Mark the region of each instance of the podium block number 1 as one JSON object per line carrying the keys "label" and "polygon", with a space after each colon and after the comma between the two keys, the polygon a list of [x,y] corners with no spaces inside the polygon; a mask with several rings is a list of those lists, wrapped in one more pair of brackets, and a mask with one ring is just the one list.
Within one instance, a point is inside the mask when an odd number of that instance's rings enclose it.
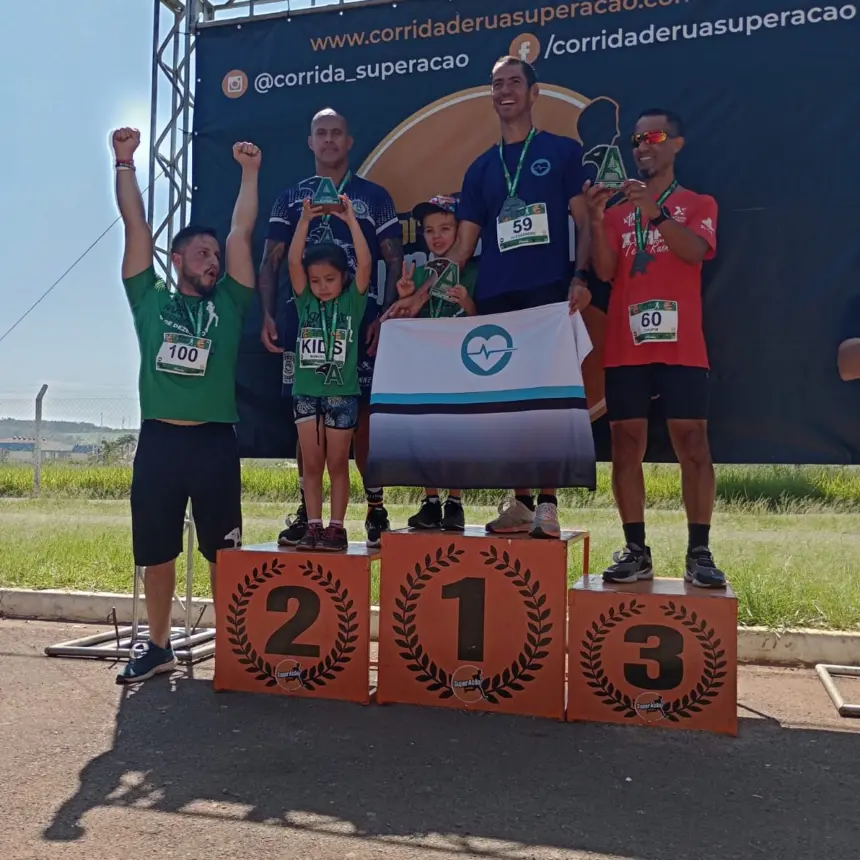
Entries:
{"label": "podium block number 1", "polygon": [[457,634],[458,660],[463,661],[473,660],[483,662],[484,658],[484,627],[486,584],[485,578],[467,577],[456,582],[443,586],[441,592],[443,599],[459,600],[459,610]]}

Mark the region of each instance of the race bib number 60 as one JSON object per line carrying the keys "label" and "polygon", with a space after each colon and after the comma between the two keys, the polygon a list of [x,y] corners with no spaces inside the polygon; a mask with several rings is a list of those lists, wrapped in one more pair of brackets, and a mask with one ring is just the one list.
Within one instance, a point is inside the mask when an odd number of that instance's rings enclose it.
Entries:
{"label": "race bib number 60", "polygon": [[656,300],[629,306],[629,319],[631,331],[635,345],[650,342],[676,342],[678,326],[678,307],[677,302]]}

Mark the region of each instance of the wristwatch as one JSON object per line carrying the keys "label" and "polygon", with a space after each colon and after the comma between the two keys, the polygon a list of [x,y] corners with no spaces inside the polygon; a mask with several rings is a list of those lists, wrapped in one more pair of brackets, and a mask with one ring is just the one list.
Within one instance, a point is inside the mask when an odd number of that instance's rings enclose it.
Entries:
{"label": "wristwatch", "polygon": [[670,212],[665,205],[660,208],[660,214],[651,222],[654,227],[658,226],[667,220],[671,220],[672,217]]}

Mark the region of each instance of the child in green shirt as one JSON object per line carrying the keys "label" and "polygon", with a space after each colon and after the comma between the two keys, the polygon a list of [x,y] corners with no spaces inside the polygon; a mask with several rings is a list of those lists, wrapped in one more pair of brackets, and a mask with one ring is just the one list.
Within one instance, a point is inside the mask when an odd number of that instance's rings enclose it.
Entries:
{"label": "child in green shirt", "polygon": [[[331,213],[349,225],[356,257],[356,275],[350,281],[347,255],[342,247],[334,244],[307,245],[309,223],[325,214],[321,207],[313,207],[309,199],[304,199],[302,211],[288,254],[289,273],[299,318],[293,397],[293,410],[302,454],[305,498],[309,527],[297,546],[298,550],[341,551],[349,548],[344,521],[349,495],[349,452],[358,414],[357,333],[364,314],[372,264],[371,255],[350,200],[341,194],[343,210]],[[331,520],[327,529],[322,527],[322,477],[327,465],[331,486]]]}
{"label": "child in green shirt", "polygon": [[[397,285],[399,298],[407,298],[434,276],[437,282],[430,287],[429,296],[417,316],[427,318],[447,318],[475,315],[476,309],[473,297],[478,265],[472,260],[460,271],[457,283],[447,284],[444,264],[438,270],[430,266],[403,266],[403,275]],[[437,261],[443,261],[456,240],[458,228],[456,213],[457,202],[455,198],[446,196],[435,196],[428,201],[417,205],[413,210],[413,216],[420,226],[425,244]],[[466,527],[462,503],[462,490],[450,489],[443,509],[437,488],[425,488],[425,497],[417,514],[409,518],[408,525],[414,529],[436,529],[462,531]]]}

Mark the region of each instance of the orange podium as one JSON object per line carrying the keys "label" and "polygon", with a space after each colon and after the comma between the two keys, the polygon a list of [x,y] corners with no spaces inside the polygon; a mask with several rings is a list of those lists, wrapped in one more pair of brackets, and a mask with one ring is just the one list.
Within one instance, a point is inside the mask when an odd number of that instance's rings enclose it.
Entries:
{"label": "orange podium", "polygon": [[369,550],[362,544],[350,544],[346,553],[309,553],[278,547],[275,543],[221,551],[218,557],[216,600],[216,636],[214,689],[346,700],[365,704],[369,702],[370,588],[370,563],[378,557],[378,550]]}
{"label": "orange podium", "polygon": [[527,537],[488,535],[482,528],[468,527],[464,533],[395,531],[383,535],[379,628],[379,666],[376,702],[436,706],[564,719],[565,604],[568,550],[570,542],[589,539],[586,532],[563,532],[561,540],[534,540]]}
{"label": "orange podium", "polygon": [[584,576],[569,592],[569,647],[567,719],[700,730],[737,735],[737,599],[730,587],[723,590],[698,589],[678,578],[661,578],[629,585],[605,584],[599,576]]}

